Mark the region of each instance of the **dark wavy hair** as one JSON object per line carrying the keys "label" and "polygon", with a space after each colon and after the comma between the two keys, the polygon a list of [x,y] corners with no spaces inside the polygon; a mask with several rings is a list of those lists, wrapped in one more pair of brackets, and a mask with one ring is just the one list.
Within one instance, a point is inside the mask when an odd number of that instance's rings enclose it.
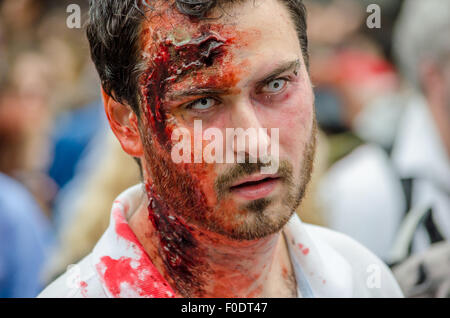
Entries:
{"label": "dark wavy hair", "polygon": [[[135,113],[139,116],[139,93],[137,87],[140,76],[146,68],[139,56],[140,49],[139,42],[142,21],[146,18],[147,12],[155,10],[154,4],[159,1],[151,0],[90,0],[89,17],[86,31],[90,46],[91,57],[94,63],[100,78],[102,87],[107,94],[120,103],[126,103],[130,105]],[[178,11],[193,18],[204,19],[209,11],[215,7],[219,7],[227,3],[251,0],[171,0]],[[306,32],[306,10],[302,0],[279,0],[287,7],[296,26],[298,36],[305,62],[308,68],[308,44]]]}

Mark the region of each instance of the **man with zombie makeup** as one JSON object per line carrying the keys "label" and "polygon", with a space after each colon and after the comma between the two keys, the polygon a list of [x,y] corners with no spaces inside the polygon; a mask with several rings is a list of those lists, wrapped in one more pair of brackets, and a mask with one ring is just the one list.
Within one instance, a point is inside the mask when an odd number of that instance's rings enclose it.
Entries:
{"label": "man with zombie makeup", "polygon": [[[196,0],[146,1],[97,0],[90,3],[90,22],[87,30],[93,60],[100,75],[105,109],[112,129],[125,151],[139,161],[142,169],[143,183],[127,190],[114,201],[109,227],[92,252],[43,291],[40,297],[402,297],[399,288],[386,266],[365,248],[343,235],[320,227],[303,224],[294,212],[302,198],[311,173],[315,147],[314,96],[307,68],[308,63],[305,12],[301,0],[227,1]],[[245,147],[237,147],[241,133],[230,134],[228,128],[244,131],[255,128],[259,133],[256,144],[249,133]],[[173,157],[181,143],[185,158],[193,160],[178,162]],[[202,124],[203,134],[194,131],[197,122]],[[279,168],[267,174],[261,171],[269,166]],[[270,150],[270,156],[257,152],[254,148]],[[236,162],[221,160],[231,153]],[[213,155],[205,150],[215,144]]]}

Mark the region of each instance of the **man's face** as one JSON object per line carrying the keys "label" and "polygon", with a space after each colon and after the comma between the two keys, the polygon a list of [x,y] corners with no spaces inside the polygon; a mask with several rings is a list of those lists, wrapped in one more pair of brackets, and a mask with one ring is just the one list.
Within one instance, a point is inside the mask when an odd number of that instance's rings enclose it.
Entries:
{"label": "man's face", "polygon": [[[142,95],[140,129],[144,147],[143,170],[148,192],[157,211],[205,229],[239,239],[254,239],[271,234],[281,229],[298,205],[310,176],[314,151],[315,130],[312,87],[306,70],[295,27],[287,10],[279,0],[264,1],[247,1],[213,12],[212,16],[222,18],[210,20],[194,21],[176,11],[172,5],[164,4],[157,8],[162,14],[154,13],[143,25],[141,40],[147,70],[141,78],[140,87]],[[240,149],[227,138],[230,129],[253,129],[259,134],[252,144],[248,138],[246,148]],[[190,162],[175,162],[174,157],[181,145],[188,147]],[[200,121],[203,133],[211,127],[224,138],[213,137],[209,140],[196,132]],[[227,162],[226,156],[231,154],[245,158],[247,163]],[[262,148],[271,156],[269,164],[258,153]],[[279,167],[268,174],[261,173],[263,166]],[[174,138],[173,133],[183,131],[189,138]],[[223,159],[212,162],[206,158],[208,154]],[[195,154],[200,148],[200,160]],[[248,163],[251,157],[258,163]],[[213,141],[216,148],[210,152]],[[267,128],[264,134],[259,128]]]}

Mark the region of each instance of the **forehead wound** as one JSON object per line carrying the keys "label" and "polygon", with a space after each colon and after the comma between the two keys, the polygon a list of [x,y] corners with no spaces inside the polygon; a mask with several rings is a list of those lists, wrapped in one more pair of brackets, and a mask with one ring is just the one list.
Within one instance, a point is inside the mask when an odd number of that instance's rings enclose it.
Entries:
{"label": "forehead wound", "polygon": [[165,63],[167,62],[167,70],[168,76],[165,80],[170,82],[175,81],[181,76],[192,70],[213,65],[214,61],[223,53],[223,48],[227,41],[219,35],[211,31],[204,31],[198,36],[191,39],[178,42],[173,38],[169,37],[159,45],[159,52],[164,53],[156,59],[152,61],[152,64],[156,64],[160,62]]}
{"label": "forehead wound", "polygon": [[164,39],[155,41],[153,47],[153,52],[149,57],[150,61],[146,72],[144,72],[142,79],[143,93],[145,100],[145,109],[150,123],[158,138],[162,144],[168,145],[168,139],[166,129],[166,112],[162,106],[162,102],[171,84],[174,83],[184,75],[191,71],[212,65],[215,59],[220,56],[227,41],[218,34],[208,29],[202,29],[197,36],[183,40],[178,40],[171,34]]}

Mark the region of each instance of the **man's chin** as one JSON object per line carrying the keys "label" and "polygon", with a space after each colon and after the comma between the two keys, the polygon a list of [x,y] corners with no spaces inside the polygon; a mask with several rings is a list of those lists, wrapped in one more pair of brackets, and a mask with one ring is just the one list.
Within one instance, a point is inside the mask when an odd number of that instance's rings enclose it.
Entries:
{"label": "man's chin", "polygon": [[238,240],[253,240],[260,239],[279,232],[284,227],[291,217],[295,210],[284,207],[280,204],[264,198],[252,201],[247,206],[240,210],[239,218],[235,219],[234,224],[230,224],[227,228],[213,226],[215,231],[231,239]]}

